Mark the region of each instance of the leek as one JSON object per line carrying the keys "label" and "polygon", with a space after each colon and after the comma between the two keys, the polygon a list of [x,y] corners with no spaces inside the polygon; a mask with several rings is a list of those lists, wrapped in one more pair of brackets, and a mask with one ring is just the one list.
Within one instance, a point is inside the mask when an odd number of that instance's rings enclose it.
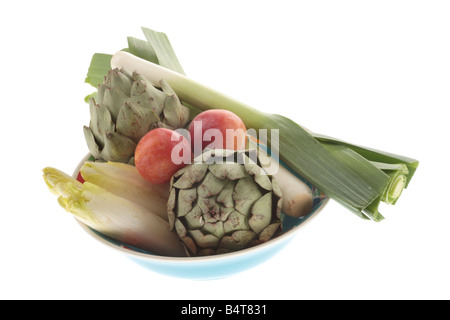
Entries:
{"label": "leek", "polygon": [[127,37],[128,43],[128,48],[124,49],[124,50],[133,54],[143,59],[154,62],[159,64],[159,62],[156,53],[153,49],[153,48],[149,43],[148,41],[143,40],[132,37]]}
{"label": "leek", "polygon": [[[408,186],[419,164],[418,160],[404,156],[370,148],[353,144],[345,141],[324,135],[316,133],[311,134],[318,140],[323,143],[341,145],[351,149],[370,161],[376,162],[380,164],[402,164],[406,166],[408,171],[405,175],[406,179],[405,188]],[[381,166],[380,169],[384,169]],[[388,168],[385,166],[386,170]]]}
{"label": "leek", "polygon": [[388,187],[385,192],[382,196],[381,200],[388,204],[395,204],[399,198],[402,192],[406,187],[408,183],[408,177],[410,172],[405,164],[401,163],[396,164],[392,164],[377,162],[370,162],[375,166],[381,170],[388,175],[390,179]]}
{"label": "leek", "polygon": [[162,66],[175,71],[181,74],[184,74],[184,71],[176,56],[174,51],[166,34],[159,32],[146,28],[141,28],[146,38],[153,49],[158,60],[158,64]]}

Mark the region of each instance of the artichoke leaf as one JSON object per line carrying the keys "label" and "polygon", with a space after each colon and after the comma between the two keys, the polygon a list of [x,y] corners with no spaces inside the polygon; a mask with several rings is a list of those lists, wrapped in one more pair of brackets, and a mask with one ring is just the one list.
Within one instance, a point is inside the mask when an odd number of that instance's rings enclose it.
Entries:
{"label": "artichoke leaf", "polygon": [[129,96],[131,92],[132,82],[132,77],[126,73],[126,71],[122,69],[118,69],[116,68],[110,70],[105,80],[105,85],[107,85],[107,87],[111,88],[115,87],[120,89],[124,94]]}
{"label": "artichoke leaf", "polygon": [[229,180],[225,185],[217,196],[215,201],[219,202],[228,208],[234,208],[235,203],[233,199],[233,193],[235,186],[237,182],[236,180]]}
{"label": "artichoke leaf", "polygon": [[121,108],[117,119],[116,126],[116,131],[121,134],[131,139],[135,142],[138,143],[143,136],[148,132],[152,123],[159,120],[153,111],[148,112],[145,108],[138,105],[134,103],[125,103],[125,105]]}
{"label": "artichoke leaf", "polygon": [[209,167],[209,171],[214,174],[217,178],[222,179],[228,178],[228,179],[232,180],[236,180],[242,178],[246,176],[246,172],[245,167],[237,163],[214,163],[216,164],[211,164]]}
{"label": "artichoke leaf", "polygon": [[201,181],[205,175],[208,169],[208,165],[204,163],[195,163],[195,164],[184,168],[177,172],[174,177],[176,178],[179,177],[173,184],[174,187],[181,189],[191,188],[196,183]]}
{"label": "artichoke leaf", "polygon": [[228,249],[234,251],[243,249],[249,246],[253,240],[255,240],[257,236],[256,235],[253,231],[247,230],[238,230],[240,231],[235,231],[235,232],[228,236],[224,236],[221,241],[219,245],[220,248],[223,248]]}
{"label": "artichoke leaf", "polygon": [[94,135],[92,131],[89,127],[85,126],[84,125],[83,129],[86,142],[87,142],[88,148],[92,156],[93,156],[97,159],[101,158],[101,151],[100,151],[96,141]]}
{"label": "artichoke leaf", "polygon": [[281,223],[277,222],[271,224],[262,231],[259,236],[259,242],[264,243],[262,242],[266,242],[274,237],[278,231],[279,232],[281,229]]}
{"label": "artichoke leaf", "polygon": [[114,131],[115,127],[111,114],[107,107],[103,105],[98,105],[92,97],[89,104],[91,119],[90,127],[93,134],[98,145],[100,150],[103,149],[106,142],[106,133],[109,132]]}
{"label": "artichoke leaf", "polygon": [[201,197],[206,198],[220,193],[227,181],[223,179],[219,179],[212,174],[213,173],[208,172],[202,182],[198,187],[198,195]]}
{"label": "artichoke leaf", "polygon": [[249,228],[249,224],[247,223],[247,219],[245,215],[242,214],[237,211],[233,210],[229,215],[227,219],[224,223],[224,229],[226,233],[230,233],[234,231],[241,230],[248,230]]}
{"label": "artichoke leaf", "polygon": [[235,202],[235,209],[245,215],[249,215],[251,209],[254,204],[262,195],[262,193],[251,177],[247,176],[247,177],[240,179],[237,183],[234,191],[233,198]]}
{"label": "artichoke leaf", "polygon": [[221,239],[225,234],[224,225],[223,221],[217,221],[213,222],[205,222],[204,227],[203,225],[202,231],[212,235],[218,239]]}
{"label": "artichoke leaf", "polygon": [[123,92],[120,88],[116,87],[111,88],[103,84],[99,86],[98,91],[97,99],[99,105],[106,107],[110,111],[112,120],[116,121],[120,111],[122,107],[128,100],[129,96]]}
{"label": "artichoke leaf", "polygon": [[259,235],[266,227],[268,227],[272,219],[272,193],[267,193],[256,201],[251,210],[251,216],[248,222],[251,228],[255,233]]}
{"label": "artichoke leaf", "polygon": [[184,217],[187,227],[191,229],[200,229],[205,225],[205,221],[203,218],[203,212],[199,206],[194,206],[191,211],[187,213]]}
{"label": "artichoke leaf", "polygon": [[130,100],[144,107],[148,108],[152,110],[159,116],[164,108],[164,104],[166,96],[164,92],[156,88],[147,80],[143,77],[136,73],[134,73],[133,77],[135,80],[132,87]]}
{"label": "artichoke leaf", "polygon": [[114,158],[116,162],[128,163],[129,159],[133,157],[136,146],[136,143],[127,137],[117,132],[111,131],[106,134],[105,146],[102,151],[102,159]]}
{"label": "artichoke leaf", "polygon": [[194,187],[193,189],[186,189],[180,190],[177,203],[177,212],[179,217],[183,217],[184,216],[192,210],[193,204],[194,202],[197,198],[197,191]]}
{"label": "artichoke leaf", "polygon": [[205,235],[202,231],[198,230],[187,230],[188,234],[193,238],[198,246],[202,248],[215,248],[217,247],[219,243],[219,239],[213,235],[211,234],[207,234]]}

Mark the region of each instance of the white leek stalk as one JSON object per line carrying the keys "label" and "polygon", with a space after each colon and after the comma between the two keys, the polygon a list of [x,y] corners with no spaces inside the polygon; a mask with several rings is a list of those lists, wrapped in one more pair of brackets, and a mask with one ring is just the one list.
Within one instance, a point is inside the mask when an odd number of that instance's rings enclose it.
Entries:
{"label": "white leek stalk", "polygon": [[[274,176],[279,186],[282,193],[282,212],[287,215],[294,217],[301,217],[307,215],[311,211],[313,204],[313,200],[312,191],[310,187],[283,166],[280,165]],[[270,170],[264,166],[262,167],[265,169]],[[261,158],[261,151],[259,155]]]}
{"label": "white leek stalk", "polygon": [[135,203],[114,194],[90,182],[81,183],[63,172],[53,168],[44,168],[44,180],[51,191],[58,196],[58,202],[65,210],[71,213],[80,221],[103,234],[126,244],[132,245],[159,255],[170,256],[186,256],[176,234],[170,231],[168,222],[152,212]]}
{"label": "white leek stalk", "polygon": [[254,137],[249,136],[248,143],[249,149],[257,150],[261,167],[265,170],[267,174],[271,175],[275,178],[282,193],[282,206],[281,211],[285,214],[294,217],[301,217],[306,215],[311,211],[313,204],[312,190],[308,185],[296,176],[285,167],[279,163],[278,159],[272,157],[256,142]]}
{"label": "white leek stalk", "polygon": [[[187,103],[201,110],[206,110],[213,107],[219,109],[226,109],[238,115],[245,123],[247,128],[251,128],[258,129],[262,123],[266,120],[267,115],[255,109],[248,106],[243,107],[242,103],[231,98],[226,95],[205,86],[179,73],[156,64],[137,57],[127,52],[119,51],[112,56],[111,61],[111,67],[122,69],[131,74],[136,71],[146,78],[155,86],[160,87],[162,79],[168,83],[184,103]],[[251,108],[251,117],[245,116]]]}

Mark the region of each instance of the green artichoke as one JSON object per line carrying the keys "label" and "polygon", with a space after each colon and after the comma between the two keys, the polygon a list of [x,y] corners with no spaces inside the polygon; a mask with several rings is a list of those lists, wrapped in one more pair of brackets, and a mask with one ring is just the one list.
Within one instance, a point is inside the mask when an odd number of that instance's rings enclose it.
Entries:
{"label": "green artichoke", "polygon": [[189,109],[182,105],[176,94],[164,80],[160,82],[161,90],[153,86],[146,78],[135,72],[131,76],[123,70],[115,69],[109,71],[103,83],[99,85],[96,97],[89,100],[90,114],[90,127],[84,127],[84,133],[90,153],[98,160],[120,162],[133,164],[135,149],[139,141],[146,133],[155,128],[162,127],[172,129],[185,127],[189,120]]}
{"label": "green artichoke", "polygon": [[219,254],[244,249],[269,240],[281,232],[280,214],[282,199],[282,194],[274,178],[266,174],[259,164],[256,154],[252,154],[248,151],[218,150],[206,150],[191,164],[180,170],[172,177],[168,202],[168,213],[170,229],[175,229],[184,245],[188,255],[193,256]]}

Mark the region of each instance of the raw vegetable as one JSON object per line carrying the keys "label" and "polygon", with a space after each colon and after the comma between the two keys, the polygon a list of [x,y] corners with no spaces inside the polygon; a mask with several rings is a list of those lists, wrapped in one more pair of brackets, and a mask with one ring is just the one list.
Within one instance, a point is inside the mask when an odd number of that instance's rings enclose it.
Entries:
{"label": "raw vegetable", "polygon": [[[97,160],[110,162],[84,163],[78,180],[56,169],[44,168],[44,179],[50,190],[57,195],[59,204],[82,222],[105,235],[123,242],[160,255],[175,256],[194,255],[215,254],[242,249],[269,240],[281,231],[280,210],[291,216],[299,217],[308,213],[312,206],[311,190],[299,176],[362,218],[379,221],[384,218],[379,212],[379,203],[395,204],[415,173],[419,161],[410,158],[360,146],[308,131],[288,118],[279,115],[263,113],[219,92],[186,77],[166,35],[143,28],[147,41],[128,37],[128,48],[113,55],[94,54],[86,81],[99,89],[85,99],[90,103],[91,122],[84,130],[90,152]],[[185,128],[190,119],[200,120],[202,137],[201,150],[205,147],[203,139],[206,129],[215,129],[225,138],[227,129],[258,130],[268,129],[267,148],[259,143],[254,150],[206,150],[201,156],[205,162],[195,162],[186,167],[192,155],[190,142],[171,129]],[[239,149],[227,143],[208,147]],[[214,159],[224,159],[227,163],[210,163]],[[195,147],[195,123],[191,129]],[[225,114],[234,116],[226,119],[219,117]],[[171,179],[170,194],[167,183]],[[236,159],[246,159],[243,164]],[[136,167],[124,163],[136,163]]]}
{"label": "raw vegetable", "polygon": [[173,174],[191,162],[192,158],[191,148],[190,144],[186,138],[177,132],[166,128],[157,128],[147,133],[139,142],[135,152],[135,164],[137,169],[143,178],[153,184],[168,184]]}
{"label": "raw vegetable", "polygon": [[169,184],[153,184],[145,180],[139,173],[135,166],[116,162],[107,162],[107,163],[87,161],[81,168],[80,173],[83,179],[104,189],[114,194],[139,205],[146,209],[155,213],[162,218],[167,221],[167,201],[169,194]]}
{"label": "raw vegetable", "polygon": [[169,222],[172,229],[175,229],[190,255],[207,255],[224,253],[243,249],[269,240],[278,234],[281,230],[280,212],[282,195],[277,183],[273,177],[266,174],[259,165],[255,152],[252,156],[248,151],[239,151],[215,149],[205,151],[194,163],[177,172],[172,179],[168,207]]}
{"label": "raw vegetable", "polygon": [[83,223],[109,237],[157,254],[167,256],[184,256],[185,254],[176,234],[170,231],[168,222],[154,213],[135,203],[112,193],[90,182],[81,183],[68,175],[54,168],[45,168],[43,172],[45,181],[50,190],[57,195],[59,204]]}
{"label": "raw vegetable", "polygon": [[[379,212],[379,206],[382,201],[388,204],[395,204],[398,200],[403,191],[409,184],[419,164],[417,160],[407,157],[352,144],[338,139],[316,133],[312,133],[317,140],[321,141],[322,145],[332,152],[336,156],[342,158],[352,158],[360,160],[367,160],[366,167],[379,169],[379,171],[384,173],[384,176],[379,173],[376,175],[381,179],[386,179],[386,175],[389,181],[383,193],[379,195],[375,201],[369,206],[365,212],[368,217],[376,221],[380,221],[385,218]],[[366,174],[362,165],[359,174]]]}
{"label": "raw vegetable", "polygon": [[255,137],[249,136],[248,143],[248,148],[257,152],[261,167],[269,174],[275,178],[282,193],[282,212],[287,215],[294,217],[301,217],[306,215],[311,211],[313,204],[313,197],[311,188],[304,182],[283,166],[279,162],[276,158],[269,156],[264,148],[261,141],[258,142]]}
{"label": "raw vegetable", "polygon": [[90,114],[91,118],[89,127],[84,126],[84,133],[91,154],[98,160],[133,163],[136,145],[145,134],[152,129],[161,127],[174,129],[184,127],[189,120],[189,109],[182,105],[174,92],[164,81],[158,84],[163,90],[156,89],[151,83],[138,73],[128,73],[118,69],[108,70],[108,72],[103,83],[98,86],[98,93],[89,99]]}
{"label": "raw vegetable", "polygon": [[192,149],[195,156],[200,155],[205,148],[216,149],[241,150],[245,149],[246,145],[246,127],[242,120],[235,114],[227,110],[223,110],[211,109],[200,113],[191,121],[189,128],[189,132],[191,140]]}
{"label": "raw vegetable", "polygon": [[[405,172],[405,176],[406,180],[405,188],[408,186],[419,164],[418,160],[408,157],[362,146],[357,145],[338,139],[328,136],[316,133],[312,133],[313,136],[324,145],[340,145],[352,150],[373,163],[379,163],[378,167],[381,165],[380,169],[384,169],[382,164],[390,165],[391,164],[393,165],[402,164],[406,166],[408,172]],[[392,166],[391,169],[385,169],[388,170],[392,170]]]}
{"label": "raw vegetable", "polygon": [[279,181],[280,189],[283,195],[282,212],[287,215],[294,217],[302,217],[308,214],[311,210],[313,206],[313,200],[312,191],[310,187],[283,166],[280,166],[274,176]]}

